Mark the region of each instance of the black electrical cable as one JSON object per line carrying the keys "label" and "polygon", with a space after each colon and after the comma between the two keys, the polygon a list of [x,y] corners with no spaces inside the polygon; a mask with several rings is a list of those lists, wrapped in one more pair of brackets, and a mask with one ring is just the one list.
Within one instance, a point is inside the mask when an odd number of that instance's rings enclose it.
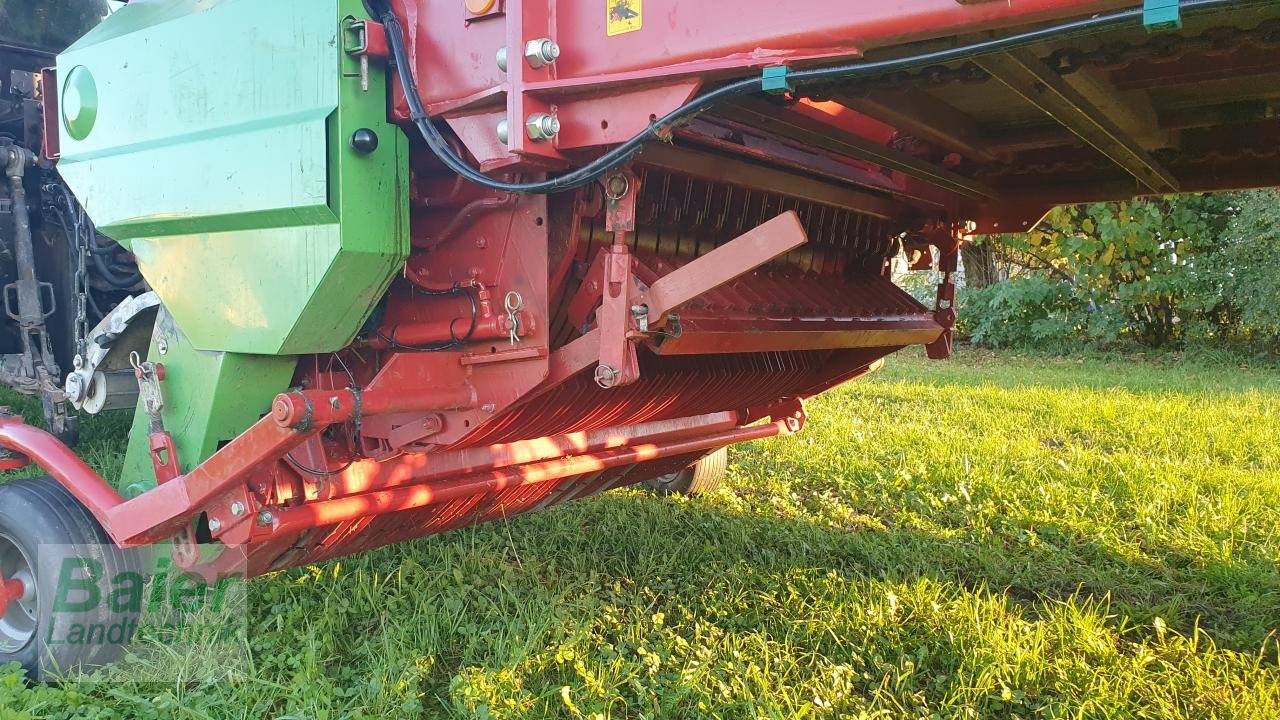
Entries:
{"label": "black electrical cable", "polygon": [[453,325],[457,322],[457,318],[451,321],[449,329],[450,335],[450,342],[424,346],[404,345],[395,340],[396,330],[393,329],[390,338],[379,330],[375,332],[376,337],[386,343],[389,349],[410,352],[442,352],[458,348],[469,342],[473,337],[478,327],[479,309],[478,304],[474,296],[461,285],[455,285],[452,289],[445,291],[437,291],[415,288],[412,292],[420,292],[432,296],[464,296],[470,304],[470,323],[468,331],[464,336],[460,337],[454,332]]}
{"label": "black electrical cable", "polygon": [[349,460],[342,466],[334,470],[328,470],[324,471],[308,467],[296,459],[291,452],[285,456],[287,461],[298,470],[313,476],[326,478],[336,476],[344,472],[354,464],[354,459]]}
{"label": "black electrical cable", "polygon": [[136,271],[131,275],[119,275],[107,265],[100,254],[90,251],[89,256],[102,279],[114,288],[120,290],[133,290],[142,280],[142,274]]}
{"label": "black electrical cable", "polygon": [[120,275],[108,266],[99,252],[95,252],[98,235],[96,229],[80,208],[69,188],[64,185],[58,185],[64,204],[57,211],[64,232],[70,235],[71,245],[81,252],[81,239],[88,237],[88,255],[98,273],[107,284],[118,290],[132,290],[143,280],[140,270],[135,269],[132,274]]}
{"label": "black electrical cable", "polygon": [[[453,172],[483,187],[511,193],[549,194],[570,190],[592,183],[631,160],[649,140],[662,140],[663,129],[697,115],[725,101],[764,91],[759,76],[733,82],[696,98],[655,121],[643,132],[578,169],[543,181],[527,183],[509,183],[490,178],[471,166],[453,151],[430,118],[420,94],[399,21],[384,0],[367,0],[384,25],[402,87],[410,108],[410,117],[437,158]],[[924,67],[1007,51],[1046,40],[1092,33],[1144,18],[1144,9],[1140,7],[1091,17],[1000,38],[899,58],[790,72],[787,77],[795,86],[848,80]],[[1247,0],[1184,0],[1180,4],[1181,12],[1190,13],[1250,4]]]}
{"label": "black electrical cable", "polygon": [[[342,466],[334,470],[318,470],[305,465],[295,458],[292,451],[285,456],[287,461],[297,469],[313,476],[324,478],[336,476],[344,472],[354,464],[356,458],[351,458]],[[332,358],[337,360],[342,367],[349,380],[349,389],[356,395],[356,407],[357,411],[354,420],[356,427],[357,442],[359,440],[361,419],[359,414],[360,402],[360,389],[353,373],[338,353],[334,353]]]}

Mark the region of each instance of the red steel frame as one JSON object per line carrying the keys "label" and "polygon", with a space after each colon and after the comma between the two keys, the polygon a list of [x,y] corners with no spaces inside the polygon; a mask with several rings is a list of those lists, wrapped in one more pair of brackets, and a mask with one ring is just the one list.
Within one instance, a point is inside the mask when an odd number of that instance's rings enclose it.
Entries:
{"label": "red steel frame", "polygon": [[[297,379],[307,390],[280,394],[268,415],[190,471],[163,480],[154,490],[128,500],[54,437],[10,417],[0,417],[0,445],[37,463],[78,497],[120,545],[142,545],[187,534],[194,521],[223,543],[248,545],[255,573],[555,504],[681,467],[725,445],[798,432],[805,421],[801,400],[867,372],[878,359],[908,344],[925,344],[933,358],[950,355],[960,223],[993,200],[989,187],[887,148],[895,128],[837,104],[805,101],[786,108],[747,102],[735,118],[697,118],[597,186],[560,200],[485,191],[452,177],[427,155],[413,155],[412,254],[391,293],[380,334],[329,358],[302,358]],[[464,3],[391,0],[407,35],[416,75],[431,113],[449,123],[457,150],[488,170],[520,178],[574,166],[635,135],[707,87],[776,65],[804,66],[845,61],[903,45],[1133,7],[1136,0],[903,0],[887,3],[822,0],[742,6],[721,1],[643,0],[644,31],[609,36],[606,1],[500,0],[474,17]],[[886,258],[900,236],[911,251],[937,248],[943,280],[930,310],[890,287]],[[442,352],[406,353],[387,337],[413,346],[450,340],[467,305],[456,293],[468,293],[478,309],[468,347]],[[731,188],[678,220],[674,242],[660,231],[677,184],[688,198]],[[535,142],[522,131],[524,117],[554,112],[563,129],[554,142]],[[521,56],[527,40],[553,38],[563,47],[558,61],[536,69]],[[860,151],[848,156],[794,139],[829,135]],[[385,37],[370,23],[370,55],[385,57]],[[394,95],[391,116],[408,121],[405,99]],[[509,146],[495,132],[500,119],[509,121]],[[704,153],[728,148],[730,134],[734,159]],[[505,72],[494,54],[508,48]]]}
{"label": "red steel frame", "polygon": [[[491,168],[522,162],[558,166],[573,164],[563,150],[601,146],[623,141],[646,129],[651,115],[662,116],[682,103],[708,81],[771,65],[803,65],[857,58],[869,50],[923,40],[1105,12],[1135,4],[1116,0],[1025,0],[1014,4],[1000,0],[906,0],[890,3],[850,3],[844,0],[811,0],[800,3],[752,3],[747,12],[740,3],[645,0],[642,13],[651,30],[610,36],[606,33],[607,2],[556,2],[552,0],[502,0],[499,11],[473,17],[464,4],[396,0],[391,4],[409,28],[411,49],[426,97],[429,112],[444,116],[478,159]],[[520,119],[554,109],[564,129],[555,145],[531,141],[522,133],[512,131],[510,148],[498,142],[492,130],[502,118]],[[527,40],[546,37],[561,43],[563,54],[555,63],[536,69],[520,58]],[[508,69],[504,73],[493,59],[501,46],[509,49]],[[396,106],[398,116],[408,118],[402,96]]]}

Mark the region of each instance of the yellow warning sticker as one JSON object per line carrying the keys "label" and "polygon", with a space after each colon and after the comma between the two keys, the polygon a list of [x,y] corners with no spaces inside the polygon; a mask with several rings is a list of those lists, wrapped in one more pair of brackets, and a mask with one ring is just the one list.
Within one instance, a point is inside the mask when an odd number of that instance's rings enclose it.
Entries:
{"label": "yellow warning sticker", "polygon": [[607,33],[610,37],[640,30],[642,26],[642,0],[605,0],[607,9]]}

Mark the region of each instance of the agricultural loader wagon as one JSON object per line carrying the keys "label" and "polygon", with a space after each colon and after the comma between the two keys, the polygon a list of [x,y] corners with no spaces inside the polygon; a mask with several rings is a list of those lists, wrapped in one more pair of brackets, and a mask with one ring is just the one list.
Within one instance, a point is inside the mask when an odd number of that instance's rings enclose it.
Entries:
{"label": "agricultural loader wagon", "polygon": [[[958,248],[971,234],[1026,231],[1056,204],[1280,184],[1280,3],[1239,0],[792,0],[787,2],[692,0],[136,0],[127,4],[9,0],[0,4],[0,262],[7,319],[0,336],[0,381],[42,399],[45,430],[10,415],[0,418],[4,468],[37,465],[47,477],[0,485],[0,663],[19,661],[33,673],[105,659],[79,648],[44,644],[53,578],[39,546],[85,547],[108,569],[122,565],[123,549],[164,543],[186,569],[219,562],[196,546],[240,547],[253,576],[524,513],[639,482],[681,491],[713,485],[727,445],[801,431],[805,399],[866,374],[893,351],[922,344],[934,359],[951,354]],[[134,418],[123,472],[103,478],[75,453],[76,416],[130,408]],[[936,299],[924,305],[893,284],[892,259],[905,252],[913,270],[940,271]]]}

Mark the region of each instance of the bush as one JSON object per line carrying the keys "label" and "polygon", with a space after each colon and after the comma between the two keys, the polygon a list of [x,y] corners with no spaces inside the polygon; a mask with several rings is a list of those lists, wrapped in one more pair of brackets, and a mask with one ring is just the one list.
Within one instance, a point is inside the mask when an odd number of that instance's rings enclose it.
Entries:
{"label": "bush", "polygon": [[1231,219],[1213,251],[1204,259],[1206,296],[1212,299],[1212,290],[1219,289],[1219,301],[1211,310],[1225,306],[1227,321],[1232,322],[1234,334],[1242,340],[1271,344],[1280,343],[1280,193],[1276,189],[1236,195]]}
{"label": "bush", "polygon": [[974,343],[996,348],[1058,347],[1077,342],[1085,331],[1088,319],[1087,307],[1074,296],[1072,286],[1062,281],[1035,275],[1025,275],[982,289],[963,291],[958,299],[959,314],[958,329],[960,336]]}
{"label": "bush", "polygon": [[1120,345],[1141,346],[1166,350],[1204,349],[1275,353],[1280,346],[1280,212],[1280,192],[1271,190],[1215,196],[1193,196],[1058,208],[1033,233],[985,238],[984,242],[995,243],[1012,279],[991,287],[962,293],[960,331],[973,342],[993,347],[1064,348],[1085,344],[1104,349]]}

